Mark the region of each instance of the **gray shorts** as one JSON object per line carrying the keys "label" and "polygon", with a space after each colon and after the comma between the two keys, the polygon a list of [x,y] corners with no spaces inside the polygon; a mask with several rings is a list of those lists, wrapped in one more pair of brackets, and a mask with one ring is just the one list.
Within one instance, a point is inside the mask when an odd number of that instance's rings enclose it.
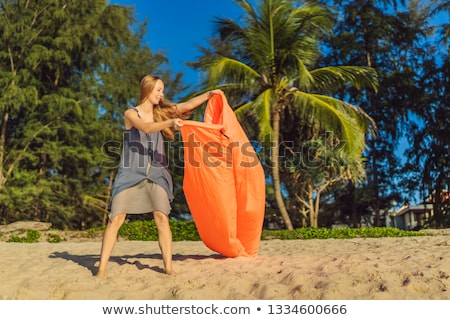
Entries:
{"label": "gray shorts", "polygon": [[109,216],[110,221],[116,216],[120,214],[139,214],[150,213],[154,211],[159,211],[169,216],[171,209],[171,207],[167,193],[164,188],[157,184],[146,179],[136,185],[122,191],[117,194],[112,201],[111,206],[111,210]]}

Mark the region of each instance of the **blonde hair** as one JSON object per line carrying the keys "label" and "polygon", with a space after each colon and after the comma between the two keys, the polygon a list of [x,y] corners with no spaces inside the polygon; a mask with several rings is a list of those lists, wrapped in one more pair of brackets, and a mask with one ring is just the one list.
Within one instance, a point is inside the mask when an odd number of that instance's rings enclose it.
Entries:
{"label": "blonde hair", "polygon": [[[153,111],[154,121],[158,122],[163,121],[170,119],[177,118],[183,118],[183,116],[178,110],[175,103],[170,102],[163,97],[157,106],[156,104]],[[141,80],[140,87],[140,104],[147,100],[149,96],[153,91],[157,81],[159,80],[163,81],[160,77],[153,75],[147,75]],[[163,135],[173,140],[175,131],[173,127],[162,129]]]}

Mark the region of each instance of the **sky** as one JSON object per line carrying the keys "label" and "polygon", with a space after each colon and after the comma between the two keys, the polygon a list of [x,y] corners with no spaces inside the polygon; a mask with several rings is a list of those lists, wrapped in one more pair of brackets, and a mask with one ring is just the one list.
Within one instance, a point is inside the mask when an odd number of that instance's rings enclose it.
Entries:
{"label": "sky", "polygon": [[199,46],[208,47],[208,40],[214,36],[213,20],[218,17],[237,19],[242,16],[243,11],[230,0],[133,0],[110,0],[110,4],[115,4],[134,7],[137,20],[141,22],[148,20],[147,32],[145,38],[147,44],[154,53],[160,50],[165,52],[169,61],[169,67],[174,73],[183,72],[185,83],[194,87],[199,84],[199,77],[196,71],[184,64],[187,62],[197,61],[200,55]]}
{"label": "sky", "polygon": [[[199,76],[197,72],[184,64],[187,62],[197,61],[200,56],[199,46],[208,46],[207,40],[215,36],[214,33],[213,21],[216,17],[229,18],[236,20],[243,16],[243,10],[234,4],[233,0],[110,0],[110,4],[116,4],[134,7],[136,20],[142,22],[147,19],[148,23],[147,32],[145,38],[147,44],[153,52],[163,51],[169,60],[168,68],[175,73],[183,71],[185,83],[194,87],[199,84]],[[441,14],[436,18],[441,22],[448,19],[448,15]]]}

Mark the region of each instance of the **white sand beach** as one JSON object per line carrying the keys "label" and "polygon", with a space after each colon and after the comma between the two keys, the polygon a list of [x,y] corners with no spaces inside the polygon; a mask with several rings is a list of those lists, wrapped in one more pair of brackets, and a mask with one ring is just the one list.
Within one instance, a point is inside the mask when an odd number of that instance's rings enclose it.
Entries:
{"label": "white sand beach", "polygon": [[40,242],[32,244],[0,242],[1,259],[0,270],[0,298],[10,300],[33,299],[52,300],[94,300],[187,299],[192,300],[237,299],[301,300],[418,299],[450,299],[450,234],[444,233],[434,236],[368,239],[363,238],[343,240],[332,239],[322,240],[267,240],[261,242],[259,254],[255,257],[225,258],[209,249],[201,242],[186,241],[174,243],[174,265],[177,275],[169,276],[162,272],[162,260],[157,242],[129,241],[118,241],[111,257],[106,278],[101,279],[94,276],[101,246],[101,239],[71,240],[55,243]]}

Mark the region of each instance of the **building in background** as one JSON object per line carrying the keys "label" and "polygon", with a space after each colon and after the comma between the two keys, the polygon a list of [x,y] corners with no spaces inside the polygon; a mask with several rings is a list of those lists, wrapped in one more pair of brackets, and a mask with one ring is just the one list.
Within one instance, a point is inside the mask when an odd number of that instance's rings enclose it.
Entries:
{"label": "building in background", "polygon": [[[423,203],[416,205],[411,205],[406,201],[399,209],[388,211],[386,217],[386,226],[398,228],[404,230],[417,230],[428,227],[430,226],[430,222],[434,214],[434,208],[436,204],[436,192],[433,192],[433,194],[426,198]],[[442,190],[440,194],[439,204],[440,208],[445,216],[448,210],[450,203],[450,193],[446,190]]]}

